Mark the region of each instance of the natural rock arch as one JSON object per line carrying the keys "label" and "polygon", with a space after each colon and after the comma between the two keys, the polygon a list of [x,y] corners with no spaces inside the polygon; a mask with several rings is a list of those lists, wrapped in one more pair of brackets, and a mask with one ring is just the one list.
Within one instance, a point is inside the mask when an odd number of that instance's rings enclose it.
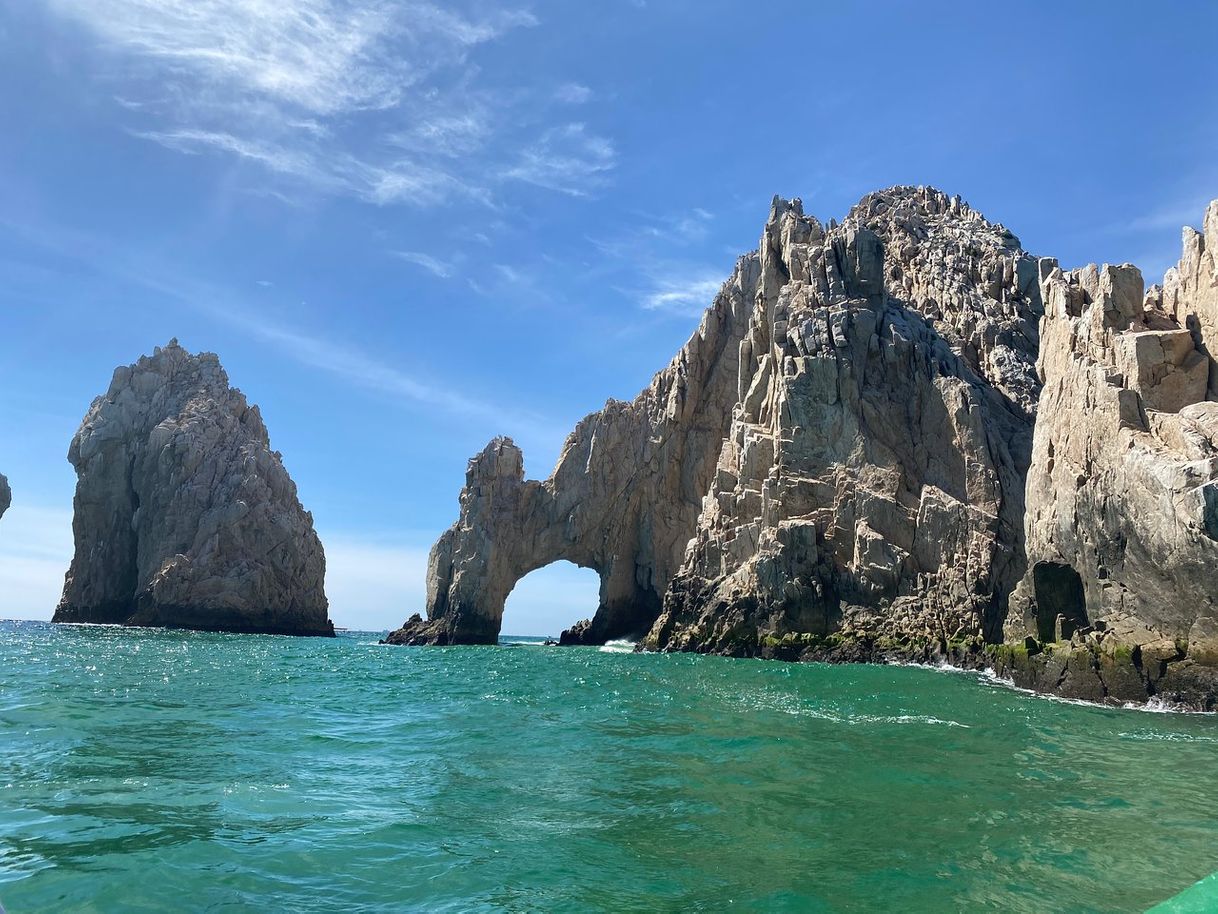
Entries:
{"label": "natural rock arch", "polygon": [[520,578],[506,598],[500,636],[543,636],[550,639],[580,620],[591,617],[599,604],[599,595],[603,580],[593,569],[579,567],[568,561],[560,559],[532,571]]}
{"label": "natural rock arch", "polygon": [[[505,599],[520,578],[561,558],[599,573],[602,583],[596,615],[564,633],[565,643],[600,643],[613,638],[644,634],[660,615],[664,593],[682,560],[715,469],[716,459],[738,395],[739,349],[764,280],[760,257],[755,253],[742,257],[693,336],[665,370],[632,402],[609,400],[604,409],[583,419],[569,435],[553,474],[544,482],[524,479],[522,451],[508,438],[496,438],[469,463],[459,519],[433,546],[428,564],[426,620],[417,614],[386,639],[391,643],[414,644],[494,643],[499,635]],[[768,285],[775,296],[780,283],[775,277]]]}

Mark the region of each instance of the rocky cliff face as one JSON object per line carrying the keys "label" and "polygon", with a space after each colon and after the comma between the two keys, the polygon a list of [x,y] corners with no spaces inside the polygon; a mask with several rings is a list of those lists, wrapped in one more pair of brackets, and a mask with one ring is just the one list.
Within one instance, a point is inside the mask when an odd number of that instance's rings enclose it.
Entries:
{"label": "rocky cliff face", "polygon": [[1046,308],[1039,368],[1044,381],[1027,490],[1027,572],[1016,591],[1005,633],[1014,646],[999,653],[1002,665],[1022,684],[1087,699],[1142,700],[1149,696],[1211,708],[1218,697],[1218,405],[1214,400],[1212,348],[1218,323],[1218,201],[1206,213],[1204,235],[1186,228],[1182,262],[1144,296],[1142,275],[1130,265],[1064,273],[1050,262],[1043,265]]}
{"label": "rocky cliff face", "polygon": [[1035,266],[1013,235],[936,190],[901,188],[867,196],[840,225],[826,230],[796,207],[776,206],[762,246],[764,285],[740,354],[739,403],[693,538],[666,598],[663,615],[644,642],[647,647],[765,656],[870,658],[878,652],[920,653],[928,648],[975,641],[1000,628],[1008,596],[1023,572],[1023,486],[1031,445],[1032,415],[1039,388],[1034,370],[1040,302]]}
{"label": "rocky cliff face", "polygon": [[577,427],[553,476],[544,483],[523,481],[519,451],[500,439],[471,463],[459,521],[432,550],[427,620],[417,617],[389,639],[404,643],[490,641],[497,635],[503,599],[518,577],[559,557],[602,571],[602,602],[595,619],[565,636],[567,641],[600,641],[649,626],[644,648],[807,659],[946,659],[968,666],[996,665],[1037,689],[1114,701],[1159,694],[1199,708],[1215,704],[1218,581],[1206,578],[1218,539],[1218,375],[1212,353],[1218,344],[1218,202],[1210,207],[1202,234],[1186,229],[1182,263],[1144,297],[1140,275],[1130,266],[1063,273],[1053,261],[1028,257],[1011,233],[936,190],[903,186],[867,196],[841,223],[826,226],[803,213],[799,201],[775,200],[758,252],[743,259],[690,344],[633,404],[612,404]]}
{"label": "rocky cliff face", "polygon": [[324,556],[309,513],[302,508],[278,452],[272,452],[260,412],[232,387],[215,354],[190,355],[174,341],[133,365],[117,369],[107,394],[95,400],[72,441],[68,457],[78,474],[73,525],[75,553],[53,621],[129,624],[240,632],[333,635],[324,594]]}
{"label": "rocky cliff face", "polygon": [[0,475],[0,518],[4,514],[11,505],[11,490],[6,476]]}

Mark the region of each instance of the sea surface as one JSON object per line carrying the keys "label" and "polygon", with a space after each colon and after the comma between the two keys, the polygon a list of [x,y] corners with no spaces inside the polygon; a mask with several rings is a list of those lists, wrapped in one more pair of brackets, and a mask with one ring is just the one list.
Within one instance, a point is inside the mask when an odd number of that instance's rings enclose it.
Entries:
{"label": "sea surface", "polygon": [[346,633],[334,640],[0,622],[0,900],[10,914],[25,912],[228,911],[896,911],[1141,912],[1218,869],[1218,720],[1211,716],[1096,708],[1033,697],[977,675],[916,668],[806,665],[518,643],[495,647],[424,649],[378,646],[376,633]]}

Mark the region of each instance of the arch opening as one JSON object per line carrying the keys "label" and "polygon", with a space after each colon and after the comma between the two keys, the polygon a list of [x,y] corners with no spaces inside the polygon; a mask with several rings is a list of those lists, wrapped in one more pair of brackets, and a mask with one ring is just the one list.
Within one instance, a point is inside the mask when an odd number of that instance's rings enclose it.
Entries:
{"label": "arch opening", "polygon": [[1069,564],[1053,562],[1040,562],[1033,567],[1033,580],[1037,610],[1037,624],[1038,636],[1041,641],[1067,640],[1078,630],[1089,626],[1083,583],[1077,571]]}
{"label": "arch opening", "polygon": [[578,566],[568,560],[556,560],[521,577],[516,583],[505,601],[500,638],[516,636],[554,638],[580,620],[593,618],[600,604],[601,578],[595,570]]}

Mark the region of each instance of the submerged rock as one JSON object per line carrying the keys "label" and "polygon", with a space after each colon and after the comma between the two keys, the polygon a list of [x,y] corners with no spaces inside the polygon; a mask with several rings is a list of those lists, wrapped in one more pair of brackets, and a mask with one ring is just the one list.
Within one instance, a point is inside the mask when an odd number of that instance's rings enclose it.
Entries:
{"label": "submerged rock", "polygon": [[564,644],[596,643],[645,631],[641,648],[829,660],[941,659],[971,667],[994,665],[1034,688],[1114,702],[1159,695],[1197,708],[1214,706],[1218,645],[1218,530],[1218,202],[1210,206],[1202,233],[1186,228],[1182,261],[1146,296],[1134,267],[1104,267],[1064,274],[1052,260],[1030,258],[1010,232],[933,188],[899,187],[866,196],[839,225],[806,216],[799,201],[775,199],[758,251],[743,258],[688,345],[633,403],[611,403],[577,425],[550,480],[524,481],[521,454],[509,440],[497,439],[469,465],[459,519],[431,551],[426,619],[416,615],[388,640],[411,644],[492,642],[498,634],[504,600],[519,577],[560,557],[600,571],[603,589],[597,614],[562,635]]}
{"label": "submerged rock", "polygon": [[117,369],[107,393],[94,401],[71,444],[68,457],[78,474],[73,525],[75,552],[54,622],[112,623],[254,633],[333,635],[324,588],[325,563],[322,547],[277,451],[272,451],[260,412],[232,387],[215,354],[191,355],[174,341],[133,365]]}

